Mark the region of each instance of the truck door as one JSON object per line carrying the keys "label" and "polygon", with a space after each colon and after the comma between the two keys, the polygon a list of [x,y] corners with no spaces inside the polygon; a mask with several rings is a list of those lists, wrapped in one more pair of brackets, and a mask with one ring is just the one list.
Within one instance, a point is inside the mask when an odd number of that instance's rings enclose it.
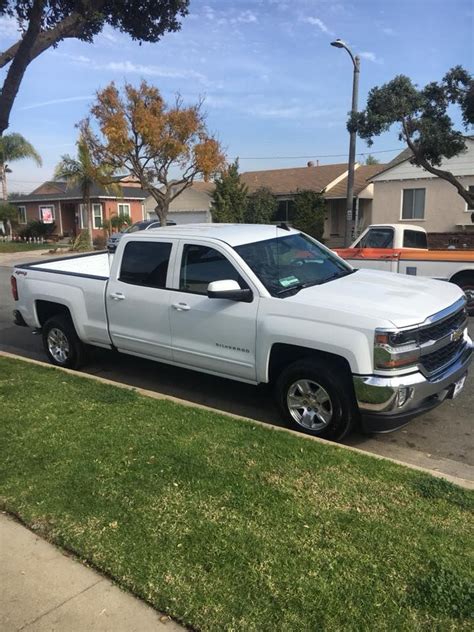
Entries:
{"label": "truck door", "polygon": [[[252,381],[256,381],[256,324],[258,304],[258,295],[256,290],[220,247],[193,240],[181,243],[178,252],[170,311],[171,332],[174,361],[192,368],[198,368],[224,375]],[[241,302],[225,299],[211,299],[206,295],[209,282],[228,279],[237,281],[243,289],[249,287],[253,293],[253,302]]]}
{"label": "truck door", "polygon": [[393,249],[394,245],[394,230],[390,227],[372,227],[356,242],[351,250],[351,254],[345,258],[356,268],[375,269],[390,272],[398,272],[398,258],[394,253]]}
{"label": "truck door", "polygon": [[170,260],[173,248],[177,246],[170,238],[159,242],[151,238],[148,240],[129,241],[125,246],[120,267],[115,278],[110,278],[107,288],[106,303],[110,335],[113,343],[119,351],[134,353],[156,359],[170,360],[172,355],[171,350],[171,337],[169,317],[170,290],[168,288],[168,278],[171,279]]}

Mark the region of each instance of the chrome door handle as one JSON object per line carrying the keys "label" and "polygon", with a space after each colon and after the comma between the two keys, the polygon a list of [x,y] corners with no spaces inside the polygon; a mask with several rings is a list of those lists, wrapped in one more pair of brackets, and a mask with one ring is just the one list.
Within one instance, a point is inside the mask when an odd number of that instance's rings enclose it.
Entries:
{"label": "chrome door handle", "polygon": [[117,301],[126,299],[124,294],[120,292],[115,292],[117,293],[112,293],[110,294],[110,298]]}
{"label": "chrome door handle", "polygon": [[189,311],[191,308],[188,304],[184,303],[174,303],[176,304],[172,304],[173,309],[177,310],[178,311]]}

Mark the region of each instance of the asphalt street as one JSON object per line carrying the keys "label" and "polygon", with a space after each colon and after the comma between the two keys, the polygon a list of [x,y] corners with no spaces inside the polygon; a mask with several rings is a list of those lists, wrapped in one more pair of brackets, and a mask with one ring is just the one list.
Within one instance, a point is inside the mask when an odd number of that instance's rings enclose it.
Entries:
{"label": "asphalt street", "polygon": [[[459,397],[414,420],[404,428],[390,434],[367,436],[355,433],[347,439],[346,443],[367,451],[391,457],[409,463],[433,469],[469,480],[474,481],[473,423],[474,419],[474,366]],[[277,424],[281,423],[269,388],[265,386],[256,387],[103,350],[94,350],[84,371],[120,382],[170,395],[262,421]],[[13,325],[11,316],[14,305],[10,290],[11,258],[7,263],[4,256],[3,266],[0,259],[0,349],[23,356],[46,361],[40,337],[32,335],[31,330]],[[470,318],[471,337],[474,333],[474,318]],[[20,262],[28,257],[19,255],[16,262]]]}

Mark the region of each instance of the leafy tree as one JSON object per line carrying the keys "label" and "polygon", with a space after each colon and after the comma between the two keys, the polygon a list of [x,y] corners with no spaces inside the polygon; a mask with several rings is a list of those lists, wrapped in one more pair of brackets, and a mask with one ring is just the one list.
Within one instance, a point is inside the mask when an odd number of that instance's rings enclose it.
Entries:
{"label": "leafy tree", "polygon": [[92,246],[93,226],[93,222],[91,198],[91,189],[94,183],[101,186],[109,192],[118,195],[122,195],[122,190],[113,177],[113,172],[109,167],[95,164],[92,157],[87,143],[83,135],[81,134],[77,143],[78,153],[77,158],[74,158],[69,155],[63,155],[55,170],[54,177],[57,180],[66,180],[69,186],[79,186],[81,190],[84,204],[87,210],[89,246]]}
{"label": "leafy tree", "polygon": [[2,199],[5,200],[9,199],[7,187],[7,173],[11,173],[8,163],[28,158],[34,160],[38,166],[42,165],[41,157],[31,143],[29,143],[20,133],[13,133],[0,137],[0,176],[2,188]]}
{"label": "leafy tree", "polygon": [[372,155],[370,154],[366,157],[365,165],[376,165],[380,164],[380,161]]}
{"label": "leafy tree", "polygon": [[249,197],[247,207],[245,213],[245,220],[247,223],[262,224],[266,224],[270,223],[277,208],[277,201],[271,190],[265,187],[260,187]]}
{"label": "leafy tree", "polygon": [[221,171],[216,178],[215,183],[215,188],[212,197],[211,206],[212,217],[214,222],[223,223],[242,223],[247,203],[248,187],[240,180],[238,159],[233,163]]}
{"label": "leafy tree", "polygon": [[440,82],[432,82],[419,90],[407,76],[400,75],[380,87],[375,87],[369,92],[366,109],[354,115],[349,121],[348,126],[349,130],[356,130],[359,136],[367,141],[370,147],[373,143],[373,138],[388,130],[396,123],[399,127],[399,139],[405,142],[412,153],[411,163],[420,167],[452,184],[461,196],[470,206],[474,205],[474,197],[451,172],[439,168],[444,157],[448,159],[465,152],[467,148],[462,131],[456,130],[449,112],[450,107],[454,105],[459,108],[464,126],[466,130],[474,124],[474,80],[472,75],[459,65],[449,71]]}
{"label": "leafy tree", "polygon": [[326,207],[324,196],[311,190],[306,190],[297,192],[295,197],[294,216],[293,223],[294,227],[314,237],[322,242],[324,231],[324,222]]}
{"label": "leafy tree", "polygon": [[26,70],[29,64],[42,53],[67,38],[76,38],[89,43],[107,25],[131,36],[136,41],[156,42],[168,31],[176,31],[180,29],[179,18],[187,15],[189,0],[0,0],[0,14],[12,17],[19,21],[20,39],[0,55],[0,68],[8,67],[0,94],[0,135],[8,128],[10,113]]}
{"label": "leafy tree", "polygon": [[[157,88],[143,81],[138,88],[126,83],[122,95],[113,83],[97,94],[97,99],[91,111],[100,131],[98,135],[93,132],[88,120],[81,123],[82,130],[97,163],[108,165],[112,170],[125,169],[139,180],[141,185],[157,202],[156,211],[161,223],[165,225],[170,203],[192,184],[199,175],[207,181],[223,167],[225,159],[219,142],[208,133],[200,103],[185,108],[179,95],[171,106],[166,104]],[[174,178],[170,174],[179,170],[181,176]]]}

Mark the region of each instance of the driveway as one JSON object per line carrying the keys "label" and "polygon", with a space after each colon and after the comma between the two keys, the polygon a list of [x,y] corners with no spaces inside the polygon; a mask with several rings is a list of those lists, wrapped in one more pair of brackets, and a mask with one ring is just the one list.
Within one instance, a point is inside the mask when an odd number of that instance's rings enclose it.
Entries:
{"label": "driveway", "polygon": [[[446,402],[438,408],[414,420],[403,429],[386,435],[366,436],[354,433],[345,442],[367,451],[390,457],[474,481],[474,446],[472,425],[474,405],[474,371],[471,371],[462,394],[455,400]],[[225,411],[280,425],[279,417],[268,386],[255,387],[133,357],[102,350],[95,350],[85,371],[113,380],[210,406]],[[10,292],[10,268],[0,260],[0,349],[28,357],[45,361],[40,338],[32,335],[29,329],[17,327],[12,324],[11,313],[14,304]],[[474,335],[474,318],[470,318],[470,333]],[[19,255],[17,262],[24,260],[24,255]]]}

